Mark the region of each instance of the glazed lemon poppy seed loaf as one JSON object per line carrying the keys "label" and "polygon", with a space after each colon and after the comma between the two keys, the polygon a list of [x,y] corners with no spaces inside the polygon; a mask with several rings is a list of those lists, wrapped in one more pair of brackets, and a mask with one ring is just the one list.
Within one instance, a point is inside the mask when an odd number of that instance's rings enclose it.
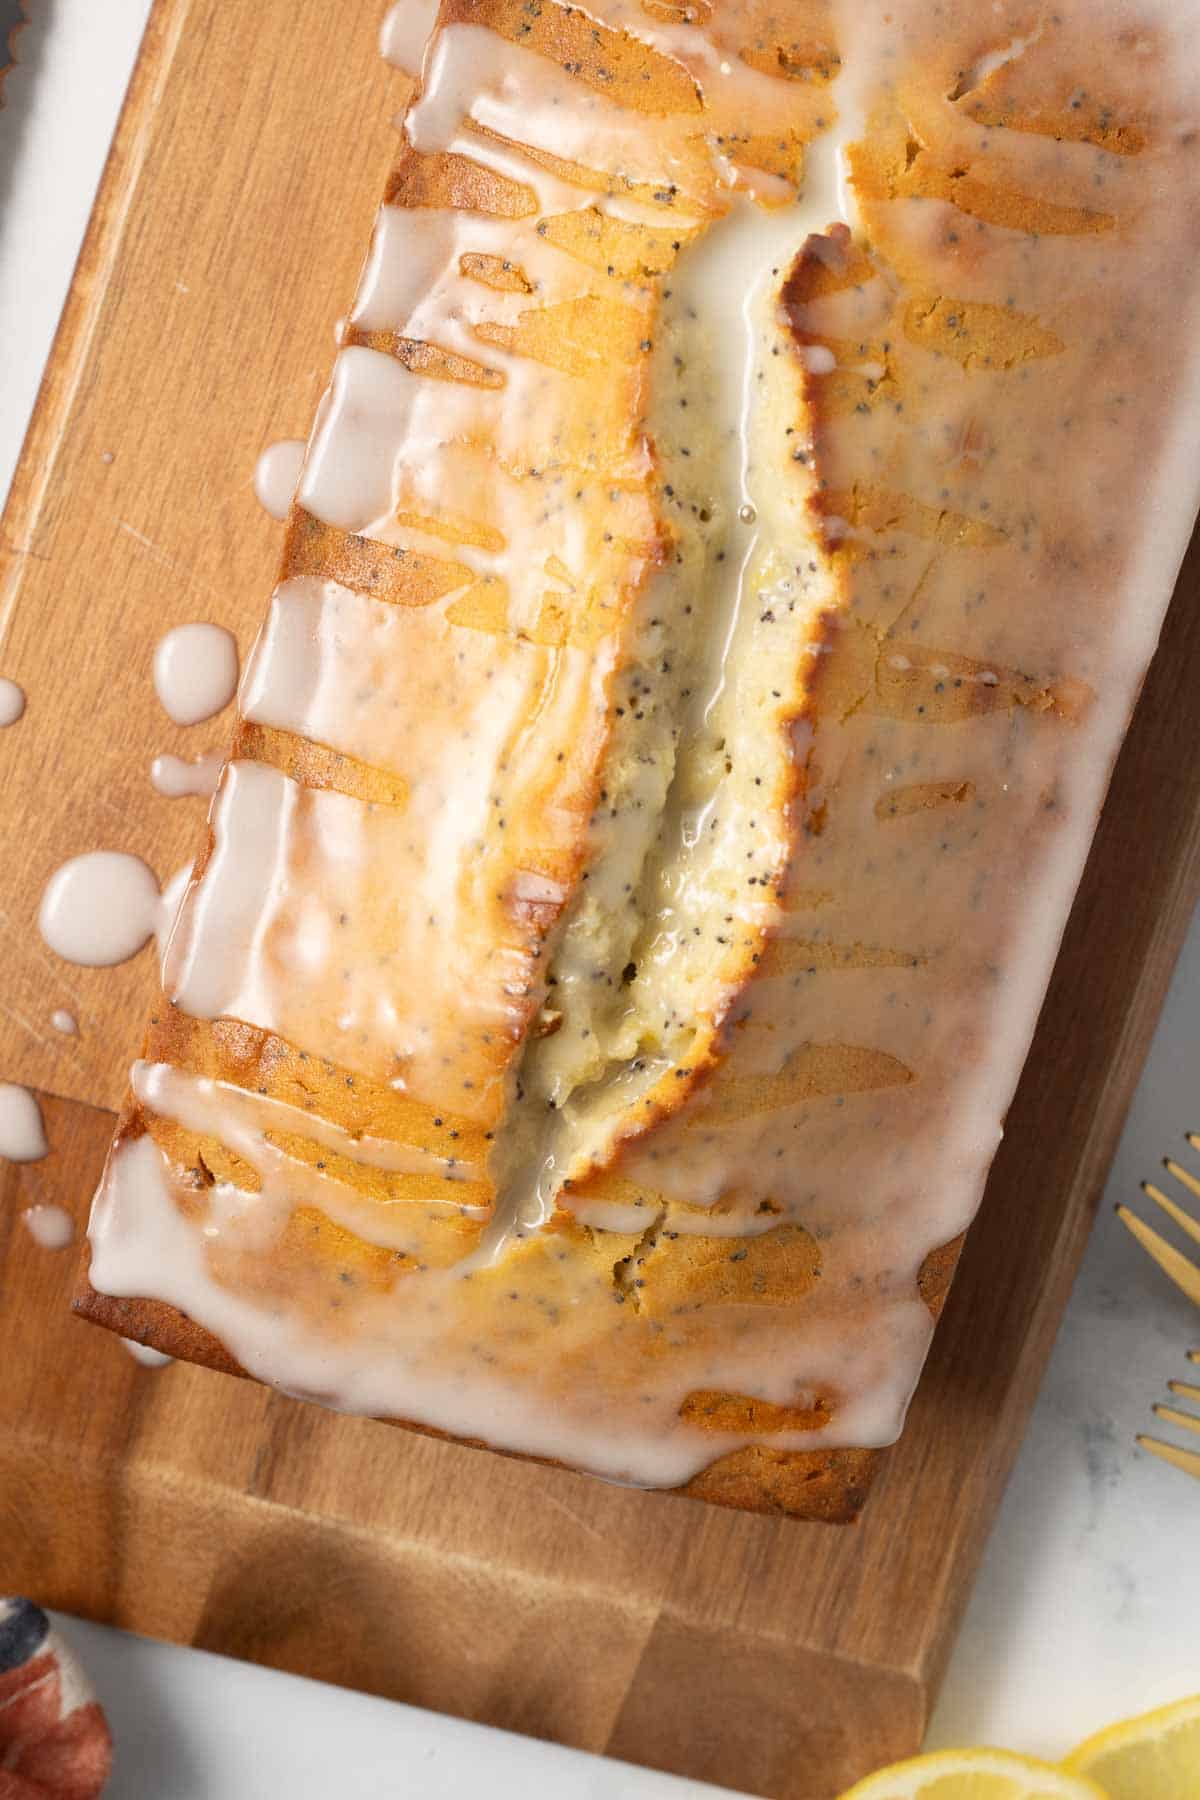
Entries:
{"label": "glazed lemon poppy seed loaf", "polygon": [[310,441],[275,592],[241,689],[239,722],[95,1208],[78,1308],[128,1337],[338,1405],[498,1449],[745,1508],[846,1520],[861,1506],[880,1448],[895,1438],[1001,1131],[1116,751],[1153,646],[1196,500],[1174,358],[1196,304],[1190,244],[1200,189],[1170,17],[1116,4],[1101,35],[1094,5],[838,9],[806,0],[596,0],[441,0],[355,306]]}

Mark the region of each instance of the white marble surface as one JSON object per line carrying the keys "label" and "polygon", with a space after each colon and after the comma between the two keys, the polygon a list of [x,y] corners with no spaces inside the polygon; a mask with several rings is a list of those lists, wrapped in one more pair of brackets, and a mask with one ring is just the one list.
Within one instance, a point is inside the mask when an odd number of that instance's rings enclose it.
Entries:
{"label": "white marble surface", "polygon": [[1052,1756],[1112,1718],[1200,1690],[1200,1485],[1134,1447],[1136,1432],[1188,1441],[1150,1415],[1171,1377],[1196,1378],[1184,1351],[1200,1347],[1200,1314],[1136,1247],[1112,1211],[1119,1200],[1153,1214],[1136,1190],[1168,1153],[1200,1170],[1200,1159],[1183,1141],[1184,1130],[1200,1127],[1200,914],[1192,926],[1038,1402],[977,1581],[929,1735],[930,1748],[971,1741],[994,1742]]}
{"label": "white marble surface", "polygon": [[680,1800],[718,1800],[729,1791],[644,1770],[200,1652],[164,1645],[59,1616],[57,1622],[79,1651],[107,1710],[117,1746],[114,1774],[104,1800],[331,1800],[477,1800],[485,1793],[490,1800]]}
{"label": "white marble surface", "polygon": [[[1113,1716],[1200,1689],[1200,1559],[1195,1553],[1200,1487],[1133,1448],[1170,1376],[1187,1376],[1184,1351],[1200,1342],[1200,1319],[1126,1239],[1111,1211],[1200,1118],[1200,927],[1192,932],[1039,1403],[973,1595],[930,1734],[930,1746],[985,1740],[1052,1754]],[[664,1800],[689,1786],[335,1689],[67,1621],[98,1680],[122,1749],[113,1800],[249,1800],[286,1793],[301,1799],[348,1791],[340,1747],[354,1733],[354,1795],[417,1793],[435,1800],[466,1800],[484,1790],[501,1800],[536,1790],[571,1800]],[[0,121],[0,494],[6,492],[145,17],[149,0],[37,0]],[[358,0],[367,12],[384,0]]]}

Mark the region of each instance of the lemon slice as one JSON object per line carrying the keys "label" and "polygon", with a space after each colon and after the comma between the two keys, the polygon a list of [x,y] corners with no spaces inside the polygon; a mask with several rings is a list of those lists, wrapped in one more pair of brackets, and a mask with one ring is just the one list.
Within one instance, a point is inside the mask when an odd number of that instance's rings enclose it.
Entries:
{"label": "lemon slice", "polygon": [[1035,1759],[1003,1751],[976,1749],[932,1753],[896,1764],[862,1780],[842,1796],[840,1800],[1107,1800],[1106,1791],[1084,1776]]}
{"label": "lemon slice", "polygon": [[1200,1792],[1200,1694],[1114,1725],[1085,1740],[1065,1759],[1064,1768],[1094,1780],[1114,1800],[1193,1800]]}

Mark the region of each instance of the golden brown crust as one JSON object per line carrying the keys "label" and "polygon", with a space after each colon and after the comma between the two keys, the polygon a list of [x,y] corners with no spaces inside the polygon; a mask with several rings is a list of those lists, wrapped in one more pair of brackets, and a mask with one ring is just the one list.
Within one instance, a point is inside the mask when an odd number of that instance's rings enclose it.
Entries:
{"label": "golden brown crust", "polygon": [[918,1291],[935,1322],[939,1319],[965,1242],[964,1232],[946,1244],[931,1251],[922,1262],[918,1275]]}
{"label": "golden brown crust", "polygon": [[91,1286],[87,1276],[91,1253],[86,1249],[71,1308],[78,1315],[130,1341],[158,1350],[163,1354],[227,1374],[241,1376],[245,1373],[216,1337],[185,1314],[164,1302],[99,1294]]}
{"label": "golden brown crust", "polygon": [[[758,1444],[720,1456],[687,1483],[665,1491],[740,1510],[833,1523],[851,1523],[862,1509],[884,1454],[870,1449],[780,1450]],[[173,1306],[156,1300],[119,1298],[97,1293],[86,1278],[90,1255],[86,1249],[72,1305],[77,1315],[133,1341],[221,1373],[246,1378],[246,1373],[213,1334]],[[802,1415],[797,1409],[766,1409],[781,1416],[763,1420],[763,1403],[724,1394],[690,1397],[692,1421],[715,1429],[804,1430],[828,1422],[821,1401]],[[938,1318],[962,1248],[962,1235],[925,1258],[918,1277],[919,1291],[934,1320]],[[459,1439],[417,1422],[399,1419],[386,1421],[408,1429],[554,1467],[567,1467],[556,1459],[523,1456],[477,1439]],[[711,1239],[682,1244],[690,1263],[682,1278],[704,1280]],[[757,1409],[755,1417],[735,1416],[740,1410]],[[754,1266],[746,1279],[754,1284]]]}
{"label": "golden brown crust", "polygon": [[[720,1457],[683,1486],[662,1491],[736,1509],[791,1518],[843,1524],[853,1522],[863,1507],[882,1454],[874,1450],[778,1451],[763,1447],[752,1447]],[[96,1293],[86,1279],[86,1258],[73,1301],[74,1313],[127,1339],[224,1374],[246,1378],[246,1374],[216,1337],[177,1309],[159,1301],[116,1298]],[[414,1421],[391,1418],[385,1422],[426,1435],[558,1469],[569,1466],[554,1459],[521,1455],[480,1439],[458,1438]]]}
{"label": "golden brown crust", "polygon": [[750,1446],[715,1461],[679,1491],[712,1504],[754,1512],[836,1524],[854,1523],[863,1506],[878,1471],[882,1452],[866,1449],[835,1449],[806,1452],[779,1452],[764,1446]]}

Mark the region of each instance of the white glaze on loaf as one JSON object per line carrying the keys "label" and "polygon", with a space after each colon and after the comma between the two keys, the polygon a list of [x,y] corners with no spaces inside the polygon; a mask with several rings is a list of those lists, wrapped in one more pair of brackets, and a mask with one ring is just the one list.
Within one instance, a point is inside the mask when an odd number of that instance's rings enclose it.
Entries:
{"label": "white glaze on loaf", "polygon": [[[896,1435],[932,1329],[919,1272],[973,1214],[1195,504],[1195,474],[1180,478],[1194,396],[1163,391],[1197,302],[1185,246],[1199,188],[1169,21],[1117,6],[1104,48],[1081,0],[1048,18],[1010,0],[980,24],[908,2],[829,32],[818,7],[697,9],[602,0],[585,14],[544,4],[535,30],[509,0],[448,0],[299,490],[291,560],[243,682],[237,749],[213,806],[213,844],[172,942],[163,1025],[96,1202],[91,1280],[100,1293],[168,1301],[214,1333],[248,1372],[317,1397],[651,1485],[674,1486],[749,1444],[785,1453],[887,1443]],[[326,548],[321,572],[300,565],[304,532]]]}

